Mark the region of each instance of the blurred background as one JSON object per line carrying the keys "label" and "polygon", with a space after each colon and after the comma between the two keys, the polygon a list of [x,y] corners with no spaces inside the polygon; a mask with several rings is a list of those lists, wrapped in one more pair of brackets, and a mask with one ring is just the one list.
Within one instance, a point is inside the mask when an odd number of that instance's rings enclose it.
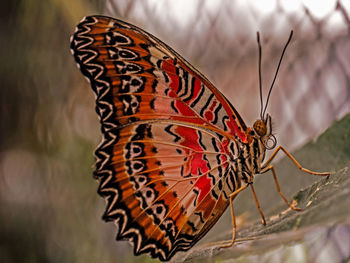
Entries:
{"label": "blurred background", "polygon": [[[274,120],[274,130],[279,144],[293,151],[310,140],[314,139],[336,120],[350,112],[350,0],[301,1],[275,0],[191,0],[164,1],[148,0],[48,0],[44,1],[28,0],[13,0],[2,3],[0,20],[1,40],[1,52],[0,75],[1,81],[0,112],[0,262],[150,262],[149,256],[133,257],[131,247],[125,242],[114,242],[115,230],[113,224],[106,224],[100,218],[104,209],[104,201],[96,194],[97,184],[92,177],[94,161],[93,152],[101,137],[99,123],[94,110],[95,106],[94,97],[89,85],[77,69],[69,48],[69,39],[76,25],[85,15],[104,14],[128,21],[155,35],[177,51],[208,78],[232,103],[249,126],[259,117],[259,105],[256,32],[260,31],[262,39],[262,73],[265,99],[281,53],[291,29],[295,30],[294,37],[287,51],[269,103],[268,111]],[[230,220],[227,216],[218,223],[225,229],[230,229]],[[244,212],[244,207],[237,206],[238,214]]]}

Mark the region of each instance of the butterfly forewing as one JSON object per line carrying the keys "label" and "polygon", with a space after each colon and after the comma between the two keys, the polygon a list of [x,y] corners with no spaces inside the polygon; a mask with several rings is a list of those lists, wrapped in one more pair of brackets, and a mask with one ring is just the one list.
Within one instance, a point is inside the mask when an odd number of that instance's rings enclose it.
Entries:
{"label": "butterfly forewing", "polygon": [[82,72],[89,80],[96,95],[96,110],[100,118],[103,140],[95,152],[97,158],[95,176],[100,180],[99,193],[106,198],[107,204],[104,219],[115,221],[118,227],[117,239],[129,239],[133,241],[135,254],[148,252],[162,260],[168,260],[177,250],[186,250],[193,246],[215,223],[228,205],[228,194],[239,187],[232,164],[238,155],[237,143],[246,141],[246,127],[239,115],[220,92],[204,77],[172,49],[155,37],[136,27],[122,21],[102,16],[87,17],[79,24],[71,42],[72,52]]}

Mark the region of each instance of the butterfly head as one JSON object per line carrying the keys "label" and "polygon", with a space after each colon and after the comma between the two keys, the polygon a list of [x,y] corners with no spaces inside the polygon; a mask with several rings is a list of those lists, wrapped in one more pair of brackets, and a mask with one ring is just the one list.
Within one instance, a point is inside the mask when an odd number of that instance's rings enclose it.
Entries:
{"label": "butterfly head", "polygon": [[259,80],[260,102],[261,107],[260,112],[260,119],[254,122],[253,128],[256,134],[259,138],[261,142],[265,149],[270,150],[276,146],[277,142],[276,137],[272,133],[272,129],[271,116],[266,112],[268,104],[272,89],[274,86],[275,81],[286,49],[290,42],[293,34],[292,30],[282,52],[274,77],[267,96],[266,102],[264,108],[263,101],[262,91],[261,70],[261,44],[260,40],[259,31],[257,34],[257,38],[259,53],[259,67],[258,65],[259,73]]}
{"label": "butterfly head", "polygon": [[265,148],[269,150],[274,148],[275,147],[277,142],[276,138],[272,133],[272,127],[271,116],[267,113],[265,119],[260,119],[256,120],[253,126],[254,130],[259,137]]}

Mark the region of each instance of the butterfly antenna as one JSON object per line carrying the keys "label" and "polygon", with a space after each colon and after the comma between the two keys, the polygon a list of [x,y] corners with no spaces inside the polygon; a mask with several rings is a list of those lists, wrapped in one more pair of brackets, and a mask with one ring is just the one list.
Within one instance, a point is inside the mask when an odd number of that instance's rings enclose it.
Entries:
{"label": "butterfly antenna", "polygon": [[285,45],[280,58],[276,71],[275,75],[270,88],[268,94],[264,110],[262,116],[264,117],[267,107],[269,101],[270,95],[276,79],[284,54],[292,38],[293,34],[293,30],[291,30],[290,35],[288,39],[286,44]]}
{"label": "butterfly antenna", "polygon": [[262,53],[261,48],[260,35],[258,31],[257,34],[257,40],[258,46],[259,60],[258,64],[259,82],[260,100],[261,109],[260,110],[260,117],[262,121],[263,119],[263,103],[262,92],[262,88],[261,65],[261,61]]}

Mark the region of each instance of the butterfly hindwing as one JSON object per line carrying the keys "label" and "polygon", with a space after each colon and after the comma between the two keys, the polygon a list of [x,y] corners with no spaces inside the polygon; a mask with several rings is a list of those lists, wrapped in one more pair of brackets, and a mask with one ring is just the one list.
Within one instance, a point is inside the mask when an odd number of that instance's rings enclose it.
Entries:
{"label": "butterfly hindwing", "polygon": [[100,118],[103,139],[95,153],[97,159],[95,175],[100,182],[99,193],[108,201],[103,219],[115,221],[118,227],[117,239],[129,239],[133,241],[135,254],[148,253],[162,260],[169,260],[176,251],[189,249],[211,228],[227,207],[228,195],[241,184],[235,178],[234,164],[239,150],[238,143],[246,141],[245,132],[246,126],[236,111],[226,99],[209,81],[173,50],[155,37],[134,26],[119,20],[102,16],[91,16],[83,19],[72,38],[71,47],[74,56],[83,74],[88,78],[96,95],[96,110]]}

